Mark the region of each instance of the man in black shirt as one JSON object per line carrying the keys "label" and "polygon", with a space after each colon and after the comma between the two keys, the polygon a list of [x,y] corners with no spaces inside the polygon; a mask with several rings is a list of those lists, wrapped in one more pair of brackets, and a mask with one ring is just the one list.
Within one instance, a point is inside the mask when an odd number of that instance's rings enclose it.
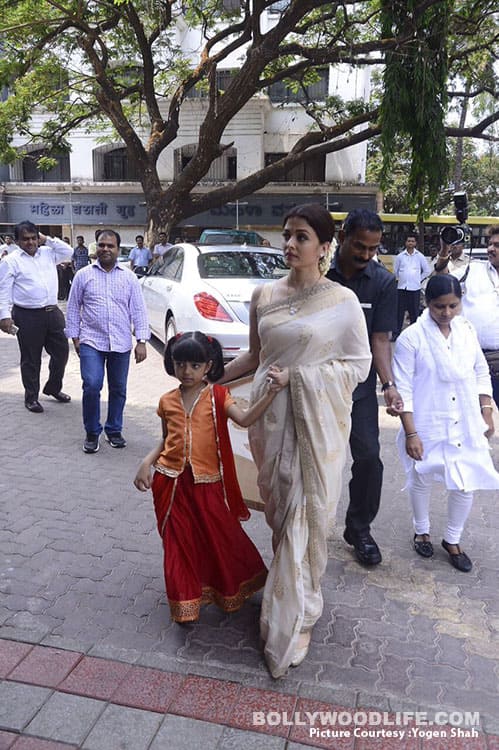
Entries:
{"label": "man in black shirt", "polygon": [[349,486],[350,500],[346,515],[345,541],[354,547],[357,558],[364,565],[375,565],[381,562],[382,557],[378,546],[370,533],[370,525],[379,511],[382,484],[383,466],[380,457],[378,408],[376,389],[376,373],[379,377],[388,412],[395,416],[402,410],[402,400],[392,380],[390,334],[397,326],[397,287],[395,277],[374,259],[382,236],[383,226],[377,213],[363,209],[357,209],[349,213],[339,234],[340,243],[327,277],[349,288],[357,295],[365,314],[373,360],[368,379],[357,386],[353,394],[352,420],[350,446],[353,460],[351,481]]}

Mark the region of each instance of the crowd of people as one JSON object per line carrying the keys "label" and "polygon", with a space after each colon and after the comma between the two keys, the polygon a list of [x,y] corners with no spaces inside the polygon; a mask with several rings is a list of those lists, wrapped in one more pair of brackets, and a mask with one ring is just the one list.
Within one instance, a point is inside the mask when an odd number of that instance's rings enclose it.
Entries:
{"label": "crowd of people", "polygon": [[[179,386],[161,396],[157,411],[162,427],[161,438],[141,462],[133,484],[141,491],[152,490],[159,533],[163,541],[165,583],[172,619],[180,623],[197,621],[202,605],[211,601],[229,613],[238,609],[251,594],[263,587],[260,628],[266,662],[273,677],[280,678],[306,658],[314,625],[322,614],[321,582],[327,565],[327,541],[334,524],[349,445],[352,459],[349,499],[343,534],[361,565],[376,566],[382,561],[382,551],[370,532],[382,495],[383,467],[380,457],[377,381],[388,413],[401,422],[397,443],[405,473],[414,526],[413,548],[423,558],[433,557],[429,515],[432,481],[440,481],[447,491],[447,525],[441,543],[456,570],[467,573],[474,565],[459,544],[476,490],[499,489],[499,478],[487,446],[494,431],[493,402],[499,403],[499,225],[489,228],[488,262],[459,264],[462,252],[442,244],[431,268],[416,249],[416,237],[409,236],[393,275],[375,260],[384,229],[377,213],[362,209],[350,211],[339,233],[337,251],[332,256],[334,223],[328,211],[317,203],[294,207],[283,220],[283,252],[290,273],[255,289],[249,309],[249,349],[224,366],[220,343],[196,331],[177,335],[167,342],[164,360],[166,372],[179,380]],[[43,236],[31,222],[21,222],[14,231],[15,249],[0,263],[0,330],[18,335],[26,409],[32,412],[44,411],[38,399],[42,348],[49,354],[49,377],[42,391],[65,404],[71,398],[61,390],[70,337],[80,360],[85,453],[96,453],[102,431],[113,448],[126,447],[122,431],[129,362],[135,335],[135,363],[145,360],[150,329],[137,275],[117,263],[121,236],[111,228],[99,231],[96,238],[96,263],[84,262],[84,238],[77,239],[82,259],[70,286],[66,324],[57,303],[57,264],[75,261],[75,250],[65,241]],[[272,536],[273,557],[268,572],[259,553],[239,523],[249,516],[239,489],[226,420],[248,427],[250,446],[258,473],[258,486]],[[244,412],[235,403],[225,383],[253,374],[250,407]],[[152,254],[138,235],[130,267],[149,265]],[[109,388],[107,420],[101,425],[100,396],[106,371]],[[424,280],[426,305],[422,314],[415,301]],[[156,256],[162,252],[166,234],[155,247]],[[409,311],[410,325],[402,329],[404,312]]]}

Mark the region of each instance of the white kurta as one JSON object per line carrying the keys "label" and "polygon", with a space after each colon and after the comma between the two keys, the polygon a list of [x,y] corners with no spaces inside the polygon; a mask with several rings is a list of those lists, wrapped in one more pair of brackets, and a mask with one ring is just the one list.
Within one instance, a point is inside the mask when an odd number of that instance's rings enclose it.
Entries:
{"label": "white kurta", "polygon": [[[406,454],[404,431],[399,432],[398,445],[401,459],[408,475],[414,467],[420,474],[432,474],[434,478],[444,482],[448,490],[472,491],[482,489],[499,489],[499,475],[495,470],[491,459],[488,442],[484,434],[487,426],[480,412],[479,394],[492,395],[489,370],[472,325],[459,315],[452,320],[450,337],[445,338],[426,309],[417,322],[404,330],[397,340],[394,353],[393,371],[398,390],[404,401],[404,411],[413,412],[416,429],[422,441],[424,453],[422,461],[415,461]],[[449,376],[453,371],[457,376],[453,379]]]}

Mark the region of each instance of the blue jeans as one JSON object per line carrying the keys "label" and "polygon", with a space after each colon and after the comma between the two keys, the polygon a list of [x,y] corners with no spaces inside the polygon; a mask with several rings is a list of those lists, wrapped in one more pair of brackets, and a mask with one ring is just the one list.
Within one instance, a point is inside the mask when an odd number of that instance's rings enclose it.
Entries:
{"label": "blue jeans", "polygon": [[122,432],[124,406],[126,401],[126,389],[130,356],[130,351],[122,353],[116,352],[100,351],[86,344],[81,343],[80,348],[80,368],[83,385],[83,395],[82,400],[84,425],[86,432],[97,435],[101,433],[103,428],[100,422],[100,396],[104,379],[104,368],[107,372],[108,392],[108,409],[107,418],[104,429],[107,434]]}

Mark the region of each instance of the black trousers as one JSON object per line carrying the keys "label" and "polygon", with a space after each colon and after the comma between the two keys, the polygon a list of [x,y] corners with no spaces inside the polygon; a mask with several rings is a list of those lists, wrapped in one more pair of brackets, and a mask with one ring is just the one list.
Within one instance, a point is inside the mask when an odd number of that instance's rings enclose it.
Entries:
{"label": "black trousers", "polygon": [[409,315],[410,324],[415,323],[419,315],[420,307],[420,298],[421,294],[419,290],[414,291],[398,289],[397,294],[397,336],[402,330],[406,310]]}
{"label": "black trousers", "polygon": [[25,402],[28,403],[38,399],[40,387],[40,375],[42,351],[44,347],[49,356],[49,377],[44,388],[50,393],[57,393],[61,390],[65,368],[69,354],[68,340],[64,332],[65,321],[62,311],[56,306],[38,309],[28,309],[14,305],[12,311],[12,318],[19,329],[17,336],[20,350],[20,361],[22,382],[25,390]]}
{"label": "black trousers", "polygon": [[376,392],[374,388],[366,397],[353,401],[352,416],[352,424],[350,438],[350,447],[353,459],[352,470],[352,476],[349,486],[350,501],[346,514],[345,525],[354,536],[363,531],[369,531],[371,523],[377,515],[380,503],[383,473],[383,466],[380,457],[378,406]]}
{"label": "black trousers", "polygon": [[58,282],[58,300],[64,300],[68,299],[70,290],[71,283],[74,275],[72,268],[70,264],[57,264]]}

